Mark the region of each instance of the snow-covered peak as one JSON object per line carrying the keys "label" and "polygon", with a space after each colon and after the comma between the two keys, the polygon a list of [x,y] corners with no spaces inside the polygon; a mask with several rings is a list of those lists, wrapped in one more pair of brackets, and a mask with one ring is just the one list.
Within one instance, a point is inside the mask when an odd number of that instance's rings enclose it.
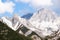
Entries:
{"label": "snow-covered peak", "polygon": [[3,22],[7,24],[9,27],[15,31],[21,26],[21,24],[27,28],[33,31],[41,37],[43,36],[44,37],[48,36],[49,34],[49,36],[59,30],[60,26],[60,17],[57,16],[56,13],[50,10],[45,8],[46,9],[42,9],[38,11],[35,13],[34,14],[31,18],[30,20],[29,20],[22,18],[16,14],[15,14],[11,20],[5,17],[3,17],[1,18]]}
{"label": "snow-covered peak", "polygon": [[51,11],[51,9],[46,8],[42,8],[37,11]]}
{"label": "snow-covered peak", "polygon": [[4,23],[13,30],[16,31],[19,27],[21,24],[18,18],[18,17],[21,18],[17,15],[14,15],[14,16],[11,20],[5,17],[3,17],[1,18],[3,23]]}
{"label": "snow-covered peak", "polygon": [[30,20],[32,21],[37,19],[37,20],[41,21],[45,20],[43,21],[54,21],[52,20],[56,19],[57,15],[56,13],[48,9],[44,8],[40,10],[39,10],[35,13],[34,14],[31,18]]}
{"label": "snow-covered peak", "polygon": [[2,19],[2,22],[6,24],[7,26],[8,24],[8,28],[9,27],[15,31],[16,29],[12,27],[12,22],[5,17],[0,18]]}
{"label": "snow-covered peak", "polygon": [[[14,15],[12,19],[11,18],[11,22],[8,18],[4,17],[0,18],[4,21],[1,21],[9,26],[8,27],[12,28],[11,29],[15,31],[22,25],[23,25],[29,29],[33,31],[33,27],[32,26],[28,21],[28,20],[25,19],[20,17],[21,16],[15,15]],[[34,30],[35,30],[35,29],[34,28]]]}
{"label": "snow-covered peak", "polygon": [[41,32],[42,34],[40,35],[46,36],[50,35],[54,32],[58,31],[59,29],[57,25],[60,25],[59,22],[60,24],[60,22],[56,21],[58,20],[59,20],[59,19],[56,13],[51,10],[44,8],[46,9],[42,9],[38,11],[35,13],[34,14],[29,21],[30,21],[31,24],[38,29],[39,29],[43,32]]}

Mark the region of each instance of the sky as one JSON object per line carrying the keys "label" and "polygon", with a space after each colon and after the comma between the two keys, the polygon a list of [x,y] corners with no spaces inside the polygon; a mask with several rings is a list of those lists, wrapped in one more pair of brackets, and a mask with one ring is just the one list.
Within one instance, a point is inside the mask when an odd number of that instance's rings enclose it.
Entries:
{"label": "sky", "polygon": [[11,17],[15,14],[20,15],[18,16],[22,16],[25,15],[29,13],[33,13],[42,8],[47,8],[52,10],[58,14],[60,15],[60,0],[0,0],[0,17],[6,16]]}

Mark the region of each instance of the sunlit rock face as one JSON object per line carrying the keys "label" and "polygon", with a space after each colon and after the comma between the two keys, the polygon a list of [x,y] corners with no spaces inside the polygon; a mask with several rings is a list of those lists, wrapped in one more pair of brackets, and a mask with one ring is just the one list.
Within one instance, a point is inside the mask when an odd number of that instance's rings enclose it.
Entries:
{"label": "sunlit rock face", "polygon": [[52,31],[57,31],[58,29],[58,28],[54,23],[48,22],[43,22],[45,21],[41,22],[40,27],[37,27],[43,32],[41,33],[45,36],[50,35],[54,32]]}
{"label": "sunlit rock face", "polygon": [[52,36],[52,34],[56,33],[59,29],[60,25],[59,27],[60,23],[60,19],[56,13],[48,9],[44,8],[40,10],[33,15],[30,20],[29,20],[32,25],[38,29],[41,29],[39,30],[40,32],[40,35],[37,30],[37,35],[38,33],[41,37]]}
{"label": "sunlit rock face", "polygon": [[[26,36],[30,35],[32,33],[32,31],[37,34],[37,35],[33,35],[33,37],[37,37],[37,39],[36,40],[38,40],[39,37],[41,37],[41,38],[52,37],[53,39],[50,40],[56,39],[60,37],[60,17],[56,13],[51,10],[45,8],[41,9],[33,14],[33,16],[31,17],[31,19],[28,20],[23,18],[22,18],[19,16],[18,15],[14,15],[13,18],[10,20],[7,18],[6,17],[3,17],[1,18],[2,20],[1,21],[9,26],[8,27],[10,27],[11,29],[15,31],[18,30],[19,28],[21,28],[21,27],[25,27],[30,30],[28,31],[24,34]],[[21,31],[19,30],[19,33],[21,34]],[[39,37],[36,36],[38,35]],[[24,29],[23,30],[24,31]],[[23,26],[24,25],[24,26]],[[26,29],[25,29],[26,30]],[[59,34],[59,35],[58,34]],[[57,36],[56,36],[57,35]],[[53,38],[54,37],[54,38]]]}

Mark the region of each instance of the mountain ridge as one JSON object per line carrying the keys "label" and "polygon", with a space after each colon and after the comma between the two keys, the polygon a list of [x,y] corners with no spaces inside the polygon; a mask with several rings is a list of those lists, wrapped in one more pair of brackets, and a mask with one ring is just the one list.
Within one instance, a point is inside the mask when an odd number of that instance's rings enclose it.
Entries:
{"label": "mountain ridge", "polygon": [[22,16],[22,18],[28,19],[29,20],[33,14],[34,13],[29,13],[27,14]]}
{"label": "mountain ridge", "polygon": [[[54,35],[53,36],[57,35],[55,33],[57,32],[58,33],[57,31],[60,30],[59,28],[60,28],[59,24],[60,26],[59,22],[60,24],[60,17],[58,17],[58,16],[55,12],[51,11],[48,9],[44,8],[44,9],[39,10],[33,14],[33,15],[29,20],[19,17],[21,16],[15,15],[14,15],[11,21],[10,21],[4,17],[0,18],[4,21],[2,22],[5,23],[11,28],[12,28],[12,30],[16,31],[20,26],[21,28],[21,24],[23,27],[23,25],[28,29],[29,29],[28,33],[26,33],[26,36],[30,34],[27,34],[32,32],[32,31],[39,35],[40,37],[45,38],[46,36],[50,36],[48,37],[52,36],[53,33]],[[5,20],[6,20],[6,21],[5,22]],[[11,25],[10,26],[10,24],[11,24]],[[13,27],[13,25],[14,25],[14,26]],[[57,25],[58,25],[58,26],[57,27]]]}

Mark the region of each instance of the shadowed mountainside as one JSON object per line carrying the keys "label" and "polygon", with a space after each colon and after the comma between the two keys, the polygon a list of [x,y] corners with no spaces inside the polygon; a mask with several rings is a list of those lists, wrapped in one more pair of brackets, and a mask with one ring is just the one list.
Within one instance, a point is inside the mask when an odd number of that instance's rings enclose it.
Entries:
{"label": "shadowed mountainside", "polygon": [[19,34],[11,29],[6,25],[4,23],[0,22],[0,40],[33,40],[31,38],[27,37],[26,37],[23,35]]}

